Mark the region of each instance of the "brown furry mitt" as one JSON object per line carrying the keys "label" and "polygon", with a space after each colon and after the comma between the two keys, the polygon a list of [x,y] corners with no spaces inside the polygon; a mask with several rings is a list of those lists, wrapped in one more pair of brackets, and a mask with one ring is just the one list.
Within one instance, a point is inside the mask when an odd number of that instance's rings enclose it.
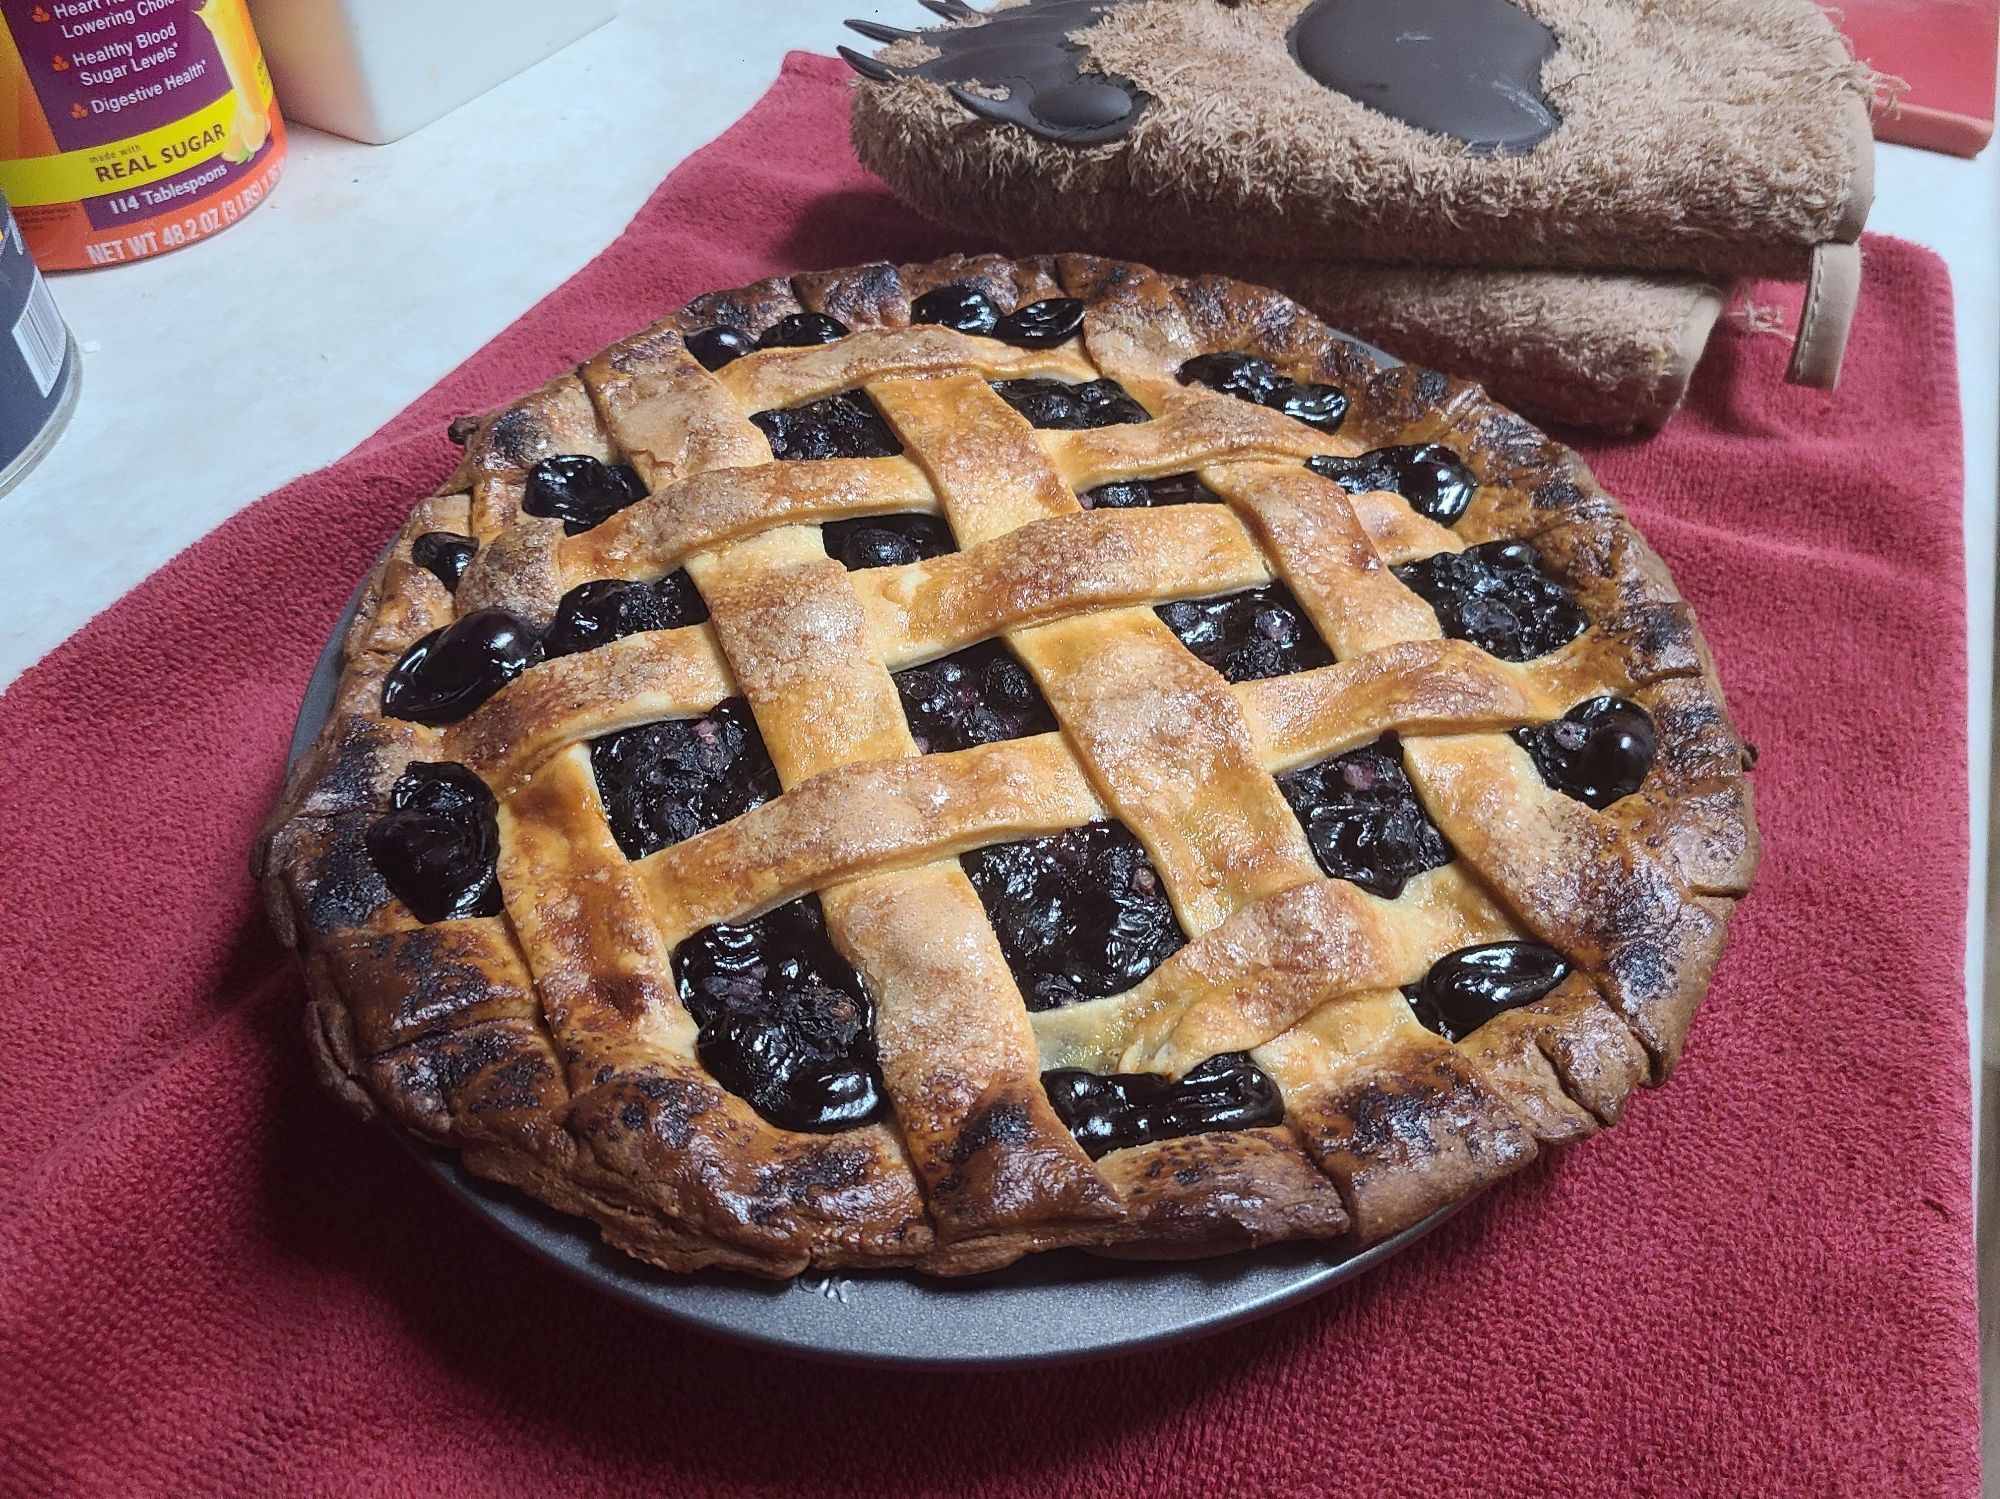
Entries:
{"label": "brown furry mitt", "polygon": [[925,0],[949,22],[915,34],[864,24],[865,34],[890,43],[877,57],[845,52],[865,78],[853,101],[852,132],[862,160],[921,212],[1019,244],[1071,246],[1229,274],[1260,275],[1259,262],[1355,262],[1813,278],[1794,378],[1830,385],[1858,285],[1858,239],[1872,195],[1869,80],[1812,0],[1336,0],[1003,0],[984,15],[955,0]]}
{"label": "brown furry mitt", "polygon": [[1574,424],[1620,435],[1658,429],[1678,407],[1728,295],[1724,287],[1702,279],[1590,271],[1556,272],[1269,262],[1243,264],[1236,273],[1281,291],[1331,323],[1407,359],[1480,382],[1497,400],[1536,420]]}

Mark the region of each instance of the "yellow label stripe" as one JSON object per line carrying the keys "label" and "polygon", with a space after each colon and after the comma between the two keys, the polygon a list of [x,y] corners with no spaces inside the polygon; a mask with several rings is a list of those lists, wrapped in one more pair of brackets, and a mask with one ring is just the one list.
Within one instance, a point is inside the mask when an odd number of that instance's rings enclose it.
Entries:
{"label": "yellow label stripe", "polygon": [[0,162],[0,189],[17,206],[27,207],[72,202],[117,193],[169,178],[218,157],[225,147],[225,128],[233,117],[239,96],[233,89],[208,106],[172,123],[127,139],[63,153]]}

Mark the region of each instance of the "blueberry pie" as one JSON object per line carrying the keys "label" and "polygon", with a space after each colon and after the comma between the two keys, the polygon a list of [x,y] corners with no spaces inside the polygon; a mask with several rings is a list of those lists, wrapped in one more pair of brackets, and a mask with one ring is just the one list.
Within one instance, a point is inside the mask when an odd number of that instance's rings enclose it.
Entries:
{"label": "blueberry pie", "polygon": [[257,854],[274,922],[304,955],[315,1047],[330,1085],[498,1179],[596,1223],[611,1244],[668,1269],[898,1266],[966,1274],[1062,1245],[1133,1256],[1197,1256],[1284,1239],[1372,1242],[1617,1119],[1632,1089],[1671,1070],[1757,859],[1746,764],[1693,617],[1664,568],[1575,457],[1464,383],[1373,358],[1271,292],[1095,258],[954,259],[798,276],[704,297],[503,411],[460,425],[462,464],[412,515],[362,593],[331,718],[293,772]]}

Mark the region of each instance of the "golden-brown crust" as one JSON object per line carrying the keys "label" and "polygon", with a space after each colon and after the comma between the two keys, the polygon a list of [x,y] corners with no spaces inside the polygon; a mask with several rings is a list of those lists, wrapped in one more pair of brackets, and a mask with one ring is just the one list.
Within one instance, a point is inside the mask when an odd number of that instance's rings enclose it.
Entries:
{"label": "golden-brown crust", "polygon": [[[1290,1237],[1373,1242],[1618,1116],[1632,1089],[1671,1068],[1758,855],[1745,758],[1692,615],[1662,565],[1574,456],[1460,381],[1376,362],[1271,291],[1089,258],[952,257],[921,267],[866,266],[711,294],[472,428],[460,468],[413,516],[363,588],[332,716],[289,778],[254,859],[274,924],[304,955],[315,1053],[328,1084],[498,1178],[597,1223],[608,1242],[670,1269],[893,1265],[964,1274],[1063,1244],[1127,1255],[1201,1255]],[[777,1130],[704,1072],[669,973],[673,944],[709,922],[744,920],[808,890],[819,891],[834,942],[869,982],[893,1121],[824,1137]],[[956,853],[1104,818],[1120,816],[1146,844],[1192,940],[1129,994],[1029,1016]],[[460,612],[498,604],[545,622],[563,590],[595,577],[653,578],[685,564],[714,618],[538,665],[461,722],[433,729],[381,714],[382,681],[404,649]],[[632,724],[700,712],[747,694],[786,791],[745,816],[634,863],[610,839],[583,741]],[[1398,730],[1412,781],[1458,857],[1388,902],[1321,875],[1271,775],[1369,742]],[[361,840],[413,759],[464,762],[499,796],[505,915],[423,925],[390,894]],[[1285,1127],[1194,1135],[1087,1158],[1053,1113],[1038,1074],[1053,1064],[1182,1072],[1219,1051],[1248,1049],[1285,1095]],[[1497,538],[1531,538],[1591,623],[1571,646],[1518,667],[1451,639],[1387,566]],[[886,673],[1002,631],[1037,676],[1064,732],[917,758]],[[1284,579],[1339,660],[1318,670],[1230,687],[1183,650],[1147,605]],[[1661,736],[1657,765],[1639,791],[1599,813],[1548,788],[1506,732],[1608,691],[1646,706]],[[1557,990],[1453,1043],[1421,1027],[1397,990],[1454,947],[1527,935],[1559,947],[1577,969]],[[1447,531],[1388,494],[1349,496],[1298,460],[1428,439],[1454,446],[1482,481],[1467,512]],[[777,465],[743,412],[864,384],[909,450],[901,457]],[[1008,307],[1059,294],[1087,303],[1083,341],[1035,352],[932,328],[900,335],[914,297],[963,282]],[[1336,438],[1172,378],[1186,357],[1226,349],[1262,353],[1292,377],[1340,384],[1353,404]],[[579,536],[519,511],[529,467],[563,452],[633,463],[651,496]],[[963,549],[934,561],[850,575],[824,558],[817,522],[900,509],[945,514]],[[989,394],[988,377],[1116,378],[1156,420],[1082,432],[1032,431]],[[827,311],[858,331],[840,344],[755,354],[710,375],[682,347],[684,333],[719,324],[756,331],[797,310]],[[1225,505],[1082,512],[1074,494],[1094,483],[1195,468]],[[409,551],[426,530],[469,533],[481,546],[455,597]]]}

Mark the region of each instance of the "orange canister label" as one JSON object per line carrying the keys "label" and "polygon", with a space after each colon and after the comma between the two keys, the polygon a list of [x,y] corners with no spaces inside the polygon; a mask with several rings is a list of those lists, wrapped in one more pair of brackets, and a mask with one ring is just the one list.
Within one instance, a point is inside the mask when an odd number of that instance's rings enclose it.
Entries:
{"label": "orange canister label", "polygon": [[36,258],[46,270],[116,264],[178,248],[232,224],[265,196],[281,168],[286,145],[270,82],[243,0],[0,0],[0,185]]}

